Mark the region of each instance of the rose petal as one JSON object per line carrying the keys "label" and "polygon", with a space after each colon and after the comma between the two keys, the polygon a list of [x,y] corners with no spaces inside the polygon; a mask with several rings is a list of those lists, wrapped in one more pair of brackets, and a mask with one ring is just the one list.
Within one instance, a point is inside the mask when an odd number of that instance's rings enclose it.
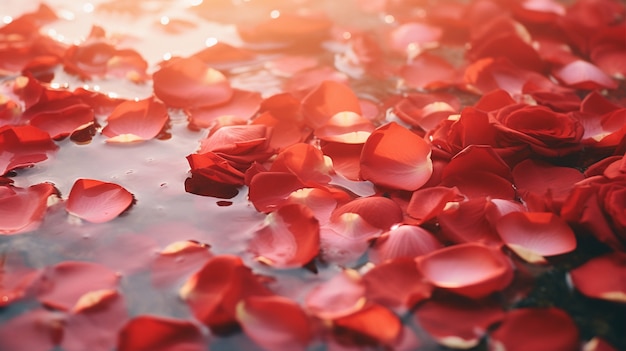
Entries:
{"label": "rose petal", "polygon": [[0,327],[0,346],[3,350],[20,351],[47,351],[54,348],[54,346],[59,344],[62,337],[63,316],[56,312],[39,309],[33,309],[22,314],[3,323]]}
{"label": "rose petal", "polygon": [[331,179],[329,175],[330,168],[327,164],[323,154],[320,150],[308,144],[298,143],[287,148],[278,154],[273,163],[269,171],[272,172],[287,172],[292,173],[297,176],[302,183],[308,186],[315,186],[319,184],[327,184]]}
{"label": "rose petal", "polygon": [[401,225],[393,228],[379,237],[369,252],[369,257],[372,262],[377,264],[392,260],[399,258],[413,258],[427,254],[441,248],[442,245],[432,234],[420,227],[411,225]]}
{"label": "rose petal", "polygon": [[446,87],[451,87],[456,85],[458,81],[458,73],[454,67],[443,58],[427,53],[423,53],[415,58],[412,62],[401,67],[399,73],[403,80],[403,85],[409,88],[421,90],[430,89],[438,89]]}
{"label": "rose petal", "polygon": [[610,77],[596,66],[588,62],[581,60],[577,60],[562,67],[554,72],[554,76],[566,85],[579,89],[591,90],[604,88],[613,89],[617,88],[617,83]]}
{"label": "rose petal", "polygon": [[187,279],[189,275],[202,267],[212,255],[206,246],[192,241],[179,241],[171,244],[162,250],[152,264],[151,274],[153,284],[158,287],[165,286],[175,283],[182,279]]}
{"label": "rose petal", "polygon": [[448,188],[450,187],[436,186],[417,190],[412,195],[406,211],[409,216],[417,221],[417,224],[421,224],[429,221],[437,216],[447,207],[449,203],[457,203],[465,199],[456,187]]}
{"label": "rose petal", "polygon": [[582,265],[570,271],[570,274],[574,287],[586,296],[620,303],[626,303],[626,255],[619,252],[612,253],[593,258]]}
{"label": "rose petal", "polygon": [[245,333],[259,345],[268,350],[305,350],[312,338],[311,326],[307,316],[298,304],[286,298],[278,296],[253,296],[245,299],[237,305],[237,319]]}
{"label": "rose petal", "polygon": [[356,262],[365,252],[369,246],[370,241],[379,236],[383,231],[370,225],[359,215],[355,213],[345,213],[338,217],[335,216],[331,222],[320,228],[320,234],[322,257],[325,261],[336,263],[343,266]]}
{"label": "rose petal", "polygon": [[371,121],[356,113],[349,111],[340,112],[331,117],[324,125],[314,131],[315,136],[324,141],[331,142],[336,142],[350,144],[360,144],[364,143],[371,133],[375,129],[374,125]]}
{"label": "rose petal", "polygon": [[4,126],[0,128],[0,174],[3,175],[14,169],[28,167],[38,162],[44,161],[48,158],[47,154],[58,149],[58,147],[51,139],[48,133],[42,130],[32,126]]}
{"label": "rose petal", "polygon": [[96,263],[72,261],[65,261],[46,269],[43,274],[41,287],[38,293],[38,298],[41,303],[53,308],[67,311],[78,307],[81,301],[86,295],[95,291],[104,290],[113,290],[117,288],[120,279],[120,275],[106,267]]}
{"label": "rose petal", "polygon": [[174,351],[178,350],[193,351],[205,351],[206,347],[200,330],[196,325],[188,321],[176,319],[145,315],[138,316],[129,321],[120,332],[117,348],[120,351]]}
{"label": "rose petal", "polygon": [[494,292],[502,290],[511,283],[513,276],[512,266],[507,257],[499,250],[477,243],[467,243],[447,247],[418,258],[418,266],[425,276],[433,285],[470,298],[478,298],[487,296]]}
{"label": "rose petal", "polygon": [[308,263],[318,254],[320,247],[319,223],[311,210],[300,204],[288,204],[278,208],[278,210],[267,215],[265,222],[261,228],[257,230],[254,237],[250,243],[249,249],[256,255],[256,259],[266,264],[280,268],[301,267]]}
{"label": "rose petal", "polygon": [[489,343],[493,349],[501,348],[510,351],[535,350],[539,351],[568,350],[579,350],[579,332],[571,317],[565,311],[552,307],[544,309],[540,308],[525,308],[513,310],[507,313],[501,325],[491,335]]}
{"label": "rose petal", "polygon": [[551,256],[563,254],[573,251],[576,247],[576,239],[572,230],[563,219],[553,214],[546,212],[513,212],[504,216],[497,221],[496,228],[500,236],[508,247],[525,260],[531,263],[546,263],[545,256]]}
{"label": "rose petal", "polygon": [[431,149],[424,139],[396,123],[392,122],[376,129],[366,141],[362,151],[361,160],[361,175],[363,179],[371,181],[377,185],[398,189],[413,191],[419,188],[427,182],[433,171],[431,157]]}
{"label": "rose petal", "polygon": [[402,222],[403,217],[401,208],[393,201],[387,198],[378,196],[372,196],[370,197],[358,198],[336,209],[332,215],[331,220],[335,220],[337,219],[346,213],[354,213],[359,215],[364,220],[372,226],[379,229],[386,230],[390,229],[392,225]]}
{"label": "rose petal", "polygon": [[22,118],[29,120],[31,125],[48,132],[53,139],[61,139],[66,137],[76,130],[87,124],[94,123],[94,112],[91,107],[78,98],[70,96],[70,97],[55,100],[41,101],[25,111]]}
{"label": "rose petal", "polygon": [[66,208],[69,213],[87,221],[95,223],[103,223],[114,219],[131,206],[133,202],[133,195],[122,187],[116,184],[90,179],[77,179],[71,190],[66,204]]}
{"label": "rose petal", "polygon": [[123,102],[114,109],[107,119],[107,124],[101,133],[109,137],[106,142],[112,142],[143,141],[155,138],[164,128],[169,118],[167,109],[165,105],[156,101],[152,98],[136,101],[131,100]]}
{"label": "rose petal", "polygon": [[334,116],[338,113],[348,111],[361,115],[361,108],[360,103],[357,97],[351,89],[347,85],[333,81],[327,80],[318,85],[316,89],[310,92],[302,101],[302,111],[308,125],[315,129],[323,126]]}
{"label": "rose petal", "polygon": [[370,340],[374,343],[390,344],[396,342],[402,329],[402,323],[398,317],[388,309],[377,304],[371,304],[366,306],[354,313],[334,320],[333,323],[334,328],[340,332],[356,333],[357,337],[354,339],[359,340],[362,336],[366,340]]}
{"label": "rose petal", "polygon": [[320,318],[329,320],[339,318],[354,313],[363,307],[366,301],[365,294],[366,290],[357,272],[352,270],[344,270],[335,275],[329,280],[313,288],[308,294],[305,299],[305,308],[309,312]]}
{"label": "rose petal", "polygon": [[218,105],[207,107],[194,108],[189,111],[190,117],[189,125],[195,128],[204,128],[209,127],[219,118],[226,116],[240,118],[246,120],[251,118],[258,110],[262,101],[261,94],[256,92],[234,89],[232,97],[227,101]]}
{"label": "rose petal", "polygon": [[322,152],[332,160],[333,169],[335,172],[348,179],[354,181],[360,180],[360,156],[362,152],[363,144],[347,144],[340,142],[326,142],[321,145]]}
{"label": "rose petal", "polygon": [[169,61],[153,74],[154,88],[155,95],[170,107],[190,109],[205,106],[215,106],[225,103],[231,99],[234,93],[227,78],[220,72],[207,66],[207,65],[198,58],[191,57],[187,58],[177,58]]}
{"label": "rose petal", "polygon": [[41,183],[25,189],[8,186],[0,186],[0,235],[4,234],[8,235],[31,231],[37,228],[45,216],[48,205],[48,199],[58,193],[55,187],[48,183]]}
{"label": "rose petal", "polygon": [[447,209],[440,213],[437,217],[442,230],[441,235],[448,240],[458,243],[473,242],[492,243],[496,244],[501,242],[501,240],[493,228],[487,217],[487,212],[491,206],[491,202],[482,196],[459,203],[450,203]]}

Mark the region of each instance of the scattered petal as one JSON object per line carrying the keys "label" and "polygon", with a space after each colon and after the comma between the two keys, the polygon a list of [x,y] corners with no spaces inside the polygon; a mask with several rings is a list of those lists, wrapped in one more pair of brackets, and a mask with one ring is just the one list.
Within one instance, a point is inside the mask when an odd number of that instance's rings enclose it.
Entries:
{"label": "scattered petal", "polygon": [[95,223],[102,223],[112,220],[128,209],[133,203],[133,195],[122,187],[116,184],[90,179],[77,179],[71,190],[66,204],[66,208],[69,213],[87,221]]}

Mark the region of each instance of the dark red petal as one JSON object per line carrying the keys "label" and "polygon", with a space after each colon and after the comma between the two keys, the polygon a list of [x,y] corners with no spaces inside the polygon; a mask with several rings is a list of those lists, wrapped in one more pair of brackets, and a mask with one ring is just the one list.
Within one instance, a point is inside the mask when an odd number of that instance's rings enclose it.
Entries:
{"label": "dark red petal", "polygon": [[525,260],[532,263],[546,263],[545,256],[551,256],[563,254],[573,251],[576,247],[576,239],[572,230],[563,219],[553,214],[548,212],[513,212],[504,216],[498,220],[496,226],[498,233],[508,247]]}
{"label": "dark red petal", "polygon": [[320,247],[319,223],[311,210],[300,204],[288,204],[281,206],[278,210],[267,215],[265,222],[261,228],[257,230],[249,245],[249,249],[256,255],[256,259],[266,264],[280,268],[301,267],[308,263],[318,254]]}
{"label": "dark red petal", "polygon": [[37,228],[45,216],[48,205],[48,199],[57,192],[53,185],[46,183],[41,183],[25,189],[9,186],[0,186],[0,235],[5,234],[15,234],[30,231]]}
{"label": "dark red petal", "polygon": [[537,194],[539,197],[553,201],[560,205],[567,197],[576,183],[584,179],[583,173],[574,168],[556,166],[536,160],[529,159],[523,161],[516,165],[512,172],[515,184],[522,197],[526,197],[526,194]]}
{"label": "dark red petal", "polygon": [[370,300],[390,308],[395,308],[410,309],[417,303],[430,297],[433,289],[432,285],[426,282],[421,273],[418,269],[415,260],[411,258],[398,258],[386,262],[375,267],[368,271],[363,277],[363,283],[366,288],[366,296]]}
{"label": "dark red petal", "polygon": [[571,317],[564,311],[553,307],[543,309],[541,308],[525,308],[513,310],[507,313],[500,327],[491,334],[490,343],[492,349],[504,349],[508,351],[523,351],[530,350],[543,351],[566,350],[577,350],[580,348],[579,341],[579,332]]}
{"label": "dark red petal", "polygon": [[115,290],[119,284],[120,275],[106,267],[96,263],[72,261],[65,261],[46,269],[43,273],[41,287],[38,293],[38,298],[43,304],[53,308],[67,311],[73,309],[80,309],[86,302],[90,300],[91,294],[95,293],[101,290]]}
{"label": "dark red petal", "polygon": [[0,150],[5,151],[0,154],[0,174],[3,175],[12,170],[19,168],[28,167],[38,162],[44,161],[48,158],[47,154],[58,149],[58,147],[52,140],[47,132],[32,126],[4,126],[0,128]]}
{"label": "dark red petal", "polygon": [[321,251],[322,257],[325,261],[336,263],[343,266],[351,264],[357,261],[365,252],[369,246],[371,240],[379,236],[383,230],[374,227],[369,224],[359,215],[355,213],[345,213],[338,217],[333,216],[333,220],[320,228]]}
{"label": "dark red petal", "polygon": [[377,264],[398,258],[413,258],[427,254],[441,248],[442,244],[430,233],[420,227],[411,225],[401,225],[396,227],[392,227],[392,229],[380,236],[372,247],[369,253],[369,257],[372,262]]}
{"label": "dark red petal", "polygon": [[196,128],[204,128],[212,126],[218,118],[231,117],[240,118],[246,120],[251,118],[258,110],[262,101],[261,94],[256,92],[235,89],[232,97],[226,102],[222,104],[214,106],[197,108],[189,110],[190,118],[189,124]]}
{"label": "dark red petal", "polygon": [[456,203],[463,200],[463,196],[456,187],[449,188],[449,187],[438,186],[416,190],[412,195],[406,211],[411,218],[416,219],[418,224],[424,223],[437,216],[447,207],[449,203]]}
{"label": "dark red petal", "polygon": [[358,198],[336,209],[332,215],[332,219],[338,218],[346,213],[354,213],[359,215],[364,220],[374,227],[384,230],[388,230],[395,224],[401,223],[403,218],[401,208],[392,200],[384,197],[376,196],[368,197]]}
{"label": "dark red petal", "polygon": [[371,304],[354,313],[334,320],[333,323],[334,328],[343,331],[347,331],[364,337],[377,343],[390,344],[396,342],[402,329],[402,323],[396,315],[388,309],[377,304]]}
{"label": "dark red petal", "polygon": [[151,271],[153,284],[158,287],[173,284],[183,279],[187,279],[189,275],[202,267],[212,255],[206,246],[192,241],[178,241],[169,245],[160,252],[158,257],[153,262]]}
{"label": "dark red petal", "polygon": [[308,317],[297,303],[280,296],[252,296],[241,301],[237,306],[237,319],[247,336],[265,349],[279,351],[304,350],[312,338],[311,324]]}
{"label": "dark red petal", "polygon": [[121,331],[119,337],[117,347],[117,351],[206,351],[206,346],[201,331],[196,325],[188,321],[162,317],[143,315],[134,318],[127,323]]}
{"label": "dark red petal", "polygon": [[416,312],[416,318],[420,326],[440,344],[453,349],[468,349],[476,346],[487,332],[488,328],[504,318],[505,313],[500,305],[490,300],[470,300],[457,298],[453,299],[449,298],[445,300],[429,300],[419,307]]}
{"label": "dark red petal", "polygon": [[115,218],[131,206],[133,202],[133,195],[122,187],[116,184],[90,179],[77,179],[71,190],[66,204],[66,208],[69,213],[87,221],[95,223],[100,223],[109,221]]}
{"label": "dark red petal", "polygon": [[305,299],[305,307],[308,312],[322,319],[330,320],[349,315],[361,309],[364,305],[366,300],[365,296],[366,290],[357,272],[352,270],[345,270],[333,276],[330,280],[329,280],[313,288],[308,294]]}
{"label": "dark red petal", "polygon": [[357,97],[354,93],[347,85],[333,81],[323,81],[317,88],[309,93],[302,101],[302,111],[308,125],[314,129],[323,126],[332,117],[341,112],[350,111],[360,115],[361,111],[360,103]]}
{"label": "dark red petal", "polygon": [[22,314],[3,323],[0,327],[0,349],[4,350],[19,351],[48,351],[54,348],[55,345],[58,345],[62,336],[62,326],[64,322],[63,316],[58,313],[41,309],[33,309]]}
{"label": "dark red petal", "polygon": [[617,83],[609,76],[596,66],[588,62],[582,60],[578,60],[568,64],[554,72],[554,76],[566,85],[579,89],[593,90],[606,88],[613,89],[617,88]]}
{"label": "dark red petal", "polygon": [[164,128],[169,118],[167,109],[165,105],[151,98],[137,101],[130,100],[122,103],[116,107],[107,119],[107,124],[101,132],[108,137],[107,142],[122,143],[137,141],[143,141],[152,139],[159,135]]}
{"label": "dark red petal", "polygon": [[582,265],[570,271],[572,282],[576,289],[588,297],[606,300],[621,303],[626,303],[626,254],[618,252],[608,254],[593,258]]}
{"label": "dark red petal", "polygon": [[205,106],[213,106],[222,104],[230,100],[234,93],[227,78],[220,72],[207,66],[207,65],[198,58],[191,57],[187,58],[176,58],[166,63],[163,67],[153,74],[154,88],[155,95],[167,105],[173,107],[190,109]]}
{"label": "dark red petal", "polygon": [[431,158],[431,148],[423,138],[396,123],[392,122],[379,128],[371,134],[365,143],[361,156],[361,175],[363,179],[368,180],[377,185],[404,190],[414,191],[426,183],[432,174],[433,170]]}
{"label": "dark red petal", "polygon": [[437,217],[442,230],[442,236],[448,240],[459,243],[470,242],[499,243],[502,241],[495,232],[487,217],[487,212],[492,203],[485,198],[478,197],[464,202],[452,203],[443,211]]}
{"label": "dark red petal", "polygon": [[487,296],[494,292],[502,290],[509,285],[513,277],[513,271],[512,266],[508,259],[500,250],[476,243],[467,243],[447,247],[418,258],[418,265],[424,275],[433,285],[470,298],[478,298]]}
{"label": "dark red petal", "polygon": [[269,291],[260,283],[249,268],[245,266],[239,257],[228,255],[220,255],[212,258],[197,272],[189,278],[179,291],[179,295],[188,305],[196,318],[208,326],[217,330],[230,327],[236,323],[235,312],[237,303],[246,297],[257,295],[270,295]]}

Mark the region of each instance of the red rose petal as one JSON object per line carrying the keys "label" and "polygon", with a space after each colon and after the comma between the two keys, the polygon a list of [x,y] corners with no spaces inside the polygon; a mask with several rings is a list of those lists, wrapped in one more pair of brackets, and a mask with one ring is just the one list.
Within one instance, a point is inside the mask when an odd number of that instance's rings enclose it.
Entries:
{"label": "red rose petal", "polygon": [[410,94],[394,105],[393,110],[396,115],[403,121],[415,127],[428,131],[435,129],[440,122],[446,119],[451,115],[459,112],[460,106],[459,98],[451,94],[443,93],[432,93],[430,94]]}
{"label": "red rose petal", "polygon": [[93,292],[101,290],[113,290],[117,288],[120,278],[119,274],[102,265],[88,262],[66,261],[46,269],[43,274],[41,289],[38,294],[38,299],[45,305],[65,311],[80,307],[86,297]]}
{"label": "red rose petal", "polygon": [[37,228],[45,216],[48,205],[48,199],[58,192],[53,185],[46,183],[41,183],[25,189],[9,186],[0,186],[0,235],[8,235],[31,231]]}
{"label": "red rose petal", "polygon": [[424,49],[438,46],[440,40],[442,36],[443,32],[442,28],[418,22],[407,22],[397,27],[391,32],[390,39],[390,45],[392,49],[401,54],[413,58],[417,54]]}
{"label": "red rose petal", "polygon": [[544,256],[551,256],[563,254],[573,251],[576,247],[576,239],[572,230],[563,219],[553,214],[546,212],[513,212],[503,216],[498,220],[496,226],[498,233],[508,247],[525,260],[532,263],[546,263]]}
{"label": "red rose petal", "polygon": [[3,323],[0,327],[0,347],[2,350],[21,351],[48,351],[54,348],[55,345],[58,345],[62,336],[62,326],[64,322],[63,316],[58,313],[41,309],[33,309]]}
{"label": "red rose petal", "polygon": [[329,119],[324,126],[316,129],[314,133],[319,139],[328,142],[334,142],[350,144],[363,144],[375,128],[372,122],[359,114],[349,111],[344,111],[336,114]]}
{"label": "red rose petal", "polygon": [[487,296],[494,292],[502,290],[511,283],[513,276],[512,266],[507,257],[499,250],[477,243],[466,243],[440,249],[418,259],[418,266],[425,276],[433,285],[470,298],[478,298]]}
{"label": "red rose petal", "polygon": [[396,342],[402,329],[402,323],[396,315],[388,309],[377,304],[371,304],[350,315],[338,318],[333,321],[334,328],[343,331],[348,331],[364,337],[377,343],[390,344]]}
{"label": "red rose petal", "polygon": [[308,144],[298,143],[287,148],[278,154],[273,163],[269,171],[272,172],[287,172],[292,173],[297,176],[302,183],[308,186],[314,186],[318,184],[327,184],[331,179],[329,175],[330,168],[327,164],[323,154],[320,150]]}
{"label": "red rose petal", "polygon": [[424,139],[396,123],[392,122],[375,130],[366,141],[362,151],[361,160],[361,175],[363,179],[371,181],[377,185],[404,190],[414,191],[426,183],[432,174],[433,170],[431,158],[431,149]]}
{"label": "red rose petal", "polygon": [[48,132],[53,139],[61,139],[66,137],[76,130],[88,124],[95,122],[93,109],[77,97],[70,97],[46,101],[41,101],[25,111],[22,118],[29,120],[31,125]]}
{"label": "red rose petal", "polygon": [[255,175],[250,182],[248,195],[249,199],[258,211],[267,213],[276,209],[280,204],[284,202],[287,197],[295,191],[307,187],[298,178],[297,176],[291,173],[277,172],[262,172]]}
{"label": "red rose petal", "polygon": [[239,257],[228,255],[220,255],[212,258],[197,272],[189,278],[179,291],[179,295],[188,305],[196,318],[211,328],[219,331],[223,328],[228,328],[236,324],[235,313],[237,303],[248,296],[261,295],[270,295],[269,291],[260,283],[249,268],[245,266]]}
{"label": "red rose petal", "polygon": [[305,307],[307,311],[322,319],[330,320],[349,315],[357,311],[363,307],[366,300],[365,295],[366,289],[361,280],[361,278],[356,271],[350,270],[344,270],[334,276],[329,280],[313,288],[308,294],[305,299]]}
{"label": "red rose petal", "polygon": [[608,254],[593,258],[582,265],[570,271],[570,275],[575,288],[588,297],[606,300],[621,303],[626,303],[626,254],[618,252]]}
{"label": "red rose petal", "polygon": [[171,244],[162,250],[152,264],[152,281],[154,285],[158,287],[173,284],[182,279],[187,279],[189,275],[202,267],[207,261],[212,256],[206,245],[199,244],[191,241],[179,241]]}
{"label": "red rose petal", "polygon": [[226,102],[222,104],[214,106],[197,108],[189,110],[190,118],[190,126],[197,128],[203,128],[210,127],[219,118],[226,116],[240,118],[246,120],[251,118],[258,110],[262,101],[261,94],[256,92],[234,89],[232,97]]}
{"label": "red rose petal", "polygon": [[459,203],[450,203],[447,209],[440,213],[437,217],[442,230],[441,234],[446,239],[457,243],[474,242],[480,242],[489,244],[502,242],[486,216],[491,206],[491,202],[486,198],[478,197]]}
{"label": "red rose petal", "polygon": [[237,305],[237,319],[247,336],[265,349],[278,351],[305,350],[312,338],[311,325],[307,316],[297,303],[280,296],[253,296],[245,299]]}
{"label": "red rose petal", "polygon": [[169,118],[167,109],[165,105],[150,98],[137,101],[126,101],[117,106],[107,119],[107,124],[101,132],[108,137],[107,142],[120,143],[149,140],[154,138],[159,135],[164,128]]}
{"label": "red rose petal", "polygon": [[323,126],[334,116],[338,113],[349,111],[361,115],[361,108],[360,103],[357,97],[351,89],[347,85],[333,81],[323,81],[317,88],[309,93],[302,101],[302,111],[308,125],[315,129]]}
{"label": "red rose petal", "polygon": [[387,198],[378,196],[371,196],[373,197],[358,198],[338,208],[333,212],[332,217],[333,220],[338,218],[346,213],[354,213],[359,215],[364,220],[374,227],[384,230],[388,230],[395,224],[402,222],[403,217],[401,208],[393,201]]}
{"label": "red rose petal", "polygon": [[554,72],[554,76],[566,85],[579,89],[591,90],[604,88],[613,89],[617,88],[617,83],[609,76],[596,66],[588,62],[582,60],[578,60],[568,64]]}
{"label": "red rose petal", "polygon": [[282,205],[278,210],[267,215],[265,222],[261,228],[257,230],[249,246],[250,250],[255,253],[257,260],[269,265],[280,268],[301,267],[308,263],[318,254],[320,246],[319,224],[312,211],[303,205],[295,204]]}
{"label": "red rose petal", "polygon": [[343,265],[347,265],[356,262],[365,252],[369,246],[371,240],[377,237],[381,234],[382,230],[372,226],[363,219],[360,215],[353,213],[345,213],[338,217],[335,216],[331,222],[320,228],[321,251],[323,260]]}
{"label": "red rose petal", "polygon": [[417,57],[410,63],[400,68],[399,75],[403,78],[402,84],[408,88],[421,90],[430,89],[438,89],[446,87],[451,87],[457,85],[458,77],[458,73],[455,67],[444,59],[427,53],[423,53]]}
{"label": "red rose petal", "polygon": [[407,214],[419,224],[424,223],[436,217],[447,207],[449,203],[453,204],[458,202],[464,200],[464,197],[456,187],[449,188],[449,187],[438,186],[438,187],[423,188],[416,191],[412,194],[411,199],[406,210]]}
{"label": "red rose petal", "polygon": [[77,179],[71,190],[66,204],[66,208],[69,213],[87,221],[94,223],[103,223],[114,219],[131,206],[133,202],[133,195],[122,187],[116,184],[90,179]]}
{"label": "red rose petal", "polygon": [[401,225],[393,228],[379,237],[369,252],[369,257],[372,262],[377,264],[398,258],[413,258],[427,254],[441,248],[442,244],[430,233],[420,227],[411,225]]}
{"label": "red rose petal", "polygon": [[4,126],[0,128],[0,168],[0,175],[4,175],[8,172],[18,168],[28,167],[38,162],[44,161],[48,158],[47,154],[58,149],[58,147],[52,140],[47,132],[32,126]]}
{"label": "red rose petal", "polygon": [[207,65],[198,58],[191,57],[187,58],[177,58],[169,61],[153,74],[154,88],[154,94],[167,105],[176,108],[185,108],[190,109],[205,106],[214,106],[222,104],[230,100],[234,93],[227,78],[220,72],[207,66]]}
{"label": "red rose petal", "polygon": [[617,349],[612,346],[606,341],[597,337],[595,337],[590,340],[583,346],[582,351],[618,351]]}
{"label": "red rose petal", "polygon": [[410,309],[417,303],[430,297],[433,289],[431,285],[425,281],[418,269],[415,260],[411,258],[399,258],[388,261],[373,268],[366,273],[363,277],[363,283],[366,288],[366,296],[370,300],[390,308],[397,308]]}
{"label": "red rose petal", "polygon": [[535,350],[540,351],[569,350],[577,350],[580,348],[579,341],[579,332],[571,317],[565,311],[552,307],[543,309],[541,308],[525,308],[513,310],[507,313],[500,327],[492,333],[489,343],[492,349],[505,349],[509,351]]}
{"label": "red rose petal", "polygon": [[117,346],[117,351],[175,351],[179,350],[192,351],[206,351],[206,346],[201,331],[197,326],[188,321],[154,316],[143,315],[134,318],[125,325],[120,334]]}
{"label": "red rose petal", "polygon": [[415,316],[420,326],[440,344],[453,349],[467,349],[475,347],[487,332],[488,328],[504,318],[505,313],[500,305],[490,300],[483,300],[451,299],[441,300],[429,300],[418,308]]}

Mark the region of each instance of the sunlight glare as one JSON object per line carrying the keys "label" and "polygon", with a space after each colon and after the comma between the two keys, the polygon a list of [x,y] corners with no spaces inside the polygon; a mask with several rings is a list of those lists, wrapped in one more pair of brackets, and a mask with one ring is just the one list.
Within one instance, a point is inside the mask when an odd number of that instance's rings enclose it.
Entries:
{"label": "sunlight glare", "polygon": [[87,13],[92,13],[94,11],[95,7],[93,4],[89,3],[85,3],[83,6],[83,11]]}

